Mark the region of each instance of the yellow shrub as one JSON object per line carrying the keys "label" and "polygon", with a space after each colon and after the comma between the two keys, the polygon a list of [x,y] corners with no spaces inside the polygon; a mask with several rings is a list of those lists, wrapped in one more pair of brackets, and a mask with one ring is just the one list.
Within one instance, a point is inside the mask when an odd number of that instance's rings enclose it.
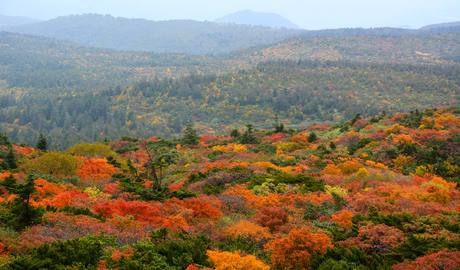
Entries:
{"label": "yellow shrub", "polygon": [[346,175],[352,174],[356,172],[361,168],[363,167],[359,162],[350,160],[343,163],[338,166],[342,172],[344,174],[348,174]]}
{"label": "yellow shrub", "polygon": [[229,144],[227,145],[219,145],[212,147],[212,150],[216,152],[220,152],[227,153],[231,152],[240,153],[247,152],[248,150],[246,146],[241,144]]}
{"label": "yellow shrub", "polygon": [[347,190],[338,186],[335,186],[325,185],[325,192],[330,195],[334,194],[334,193],[342,197],[343,197],[347,196],[348,192]]}
{"label": "yellow shrub", "polygon": [[225,251],[223,252],[214,251],[208,250],[207,254],[210,260],[215,266],[215,270],[269,270],[270,268],[269,266],[252,255],[243,255],[238,252],[233,253]]}

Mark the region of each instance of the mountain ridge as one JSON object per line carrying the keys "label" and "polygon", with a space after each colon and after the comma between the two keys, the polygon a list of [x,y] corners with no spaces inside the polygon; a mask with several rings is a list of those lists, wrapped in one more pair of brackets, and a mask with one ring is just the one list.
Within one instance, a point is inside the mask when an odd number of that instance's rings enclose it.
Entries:
{"label": "mountain ridge", "polygon": [[75,42],[85,46],[134,51],[146,51],[160,53],[214,54],[224,53],[260,45],[275,43],[298,34],[300,30],[281,30],[258,26],[228,25],[223,25],[212,22],[204,22],[188,20],[153,21],[142,19],[129,19],[107,15],[85,14],[60,17],[47,21],[25,26],[9,27],[7,31],[25,34],[49,37]]}
{"label": "mountain ridge", "polygon": [[439,29],[455,27],[460,27],[460,21],[453,21],[455,22],[440,23],[427,25],[420,28],[422,30],[430,30]]}

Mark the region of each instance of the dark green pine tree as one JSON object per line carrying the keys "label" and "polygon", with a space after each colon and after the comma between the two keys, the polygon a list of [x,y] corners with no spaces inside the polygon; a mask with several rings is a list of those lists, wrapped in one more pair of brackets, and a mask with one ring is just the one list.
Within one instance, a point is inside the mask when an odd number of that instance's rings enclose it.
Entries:
{"label": "dark green pine tree", "polygon": [[13,149],[14,148],[10,147],[9,148],[7,155],[5,156],[4,163],[7,169],[15,169],[17,168],[16,159],[14,154]]}
{"label": "dark green pine tree", "polygon": [[186,145],[197,145],[199,141],[199,138],[195,129],[194,129],[192,124],[188,124],[185,129],[183,135],[182,139],[182,143]]}
{"label": "dark green pine tree", "polygon": [[230,134],[230,136],[234,139],[238,139],[240,137],[240,133],[239,133],[238,129],[233,129]]}
{"label": "dark green pine tree", "polygon": [[317,141],[317,137],[316,133],[312,132],[311,132],[308,137],[308,142],[312,143],[316,141]]}
{"label": "dark green pine tree", "polygon": [[275,132],[277,133],[281,133],[285,131],[285,129],[284,124],[280,122],[278,116],[276,115],[274,126]]}
{"label": "dark green pine tree", "polygon": [[45,151],[48,149],[48,143],[46,137],[42,134],[40,134],[38,140],[36,147],[36,148],[40,150]]}
{"label": "dark green pine tree", "polygon": [[256,136],[255,138],[253,127],[252,125],[248,124],[245,133],[241,135],[239,139],[240,143],[245,144],[257,144],[258,142],[258,140]]}
{"label": "dark green pine tree", "polygon": [[26,180],[24,184],[17,184],[13,177],[8,178],[1,184],[6,188],[10,194],[14,194],[18,196],[11,204],[10,210],[12,218],[3,222],[6,224],[8,224],[12,227],[17,230],[21,230],[25,228],[30,225],[39,223],[41,219],[42,213],[41,209],[36,208],[31,205],[31,198],[33,194],[36,191],[34,179],[36,178],[32,175],[29,175]]}
{"label": "dark green pine tree", "polygon": [[0,145],[8,145],[9,147],[10,143],[8,138],[5,134],[1,134],[0,132]]}

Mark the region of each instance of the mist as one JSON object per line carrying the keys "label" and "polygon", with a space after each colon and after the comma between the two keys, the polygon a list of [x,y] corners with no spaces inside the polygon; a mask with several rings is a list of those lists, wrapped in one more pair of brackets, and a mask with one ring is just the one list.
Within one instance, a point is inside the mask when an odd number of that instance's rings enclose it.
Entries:
{"label": "mist", "polygon": [[322,1],[310,0],[235,0],[231,1],[197,0],[192,1],[182,0],[161,1],[157,0],[23,0],[1,0],[0,7],[0,14],[14,16],[24,16],[44,20],[72,14],[95,13],[131,18],[142,18],[154,20],[189,19],[204,21],[211,21],[230,13],[246,9],[264,12],[273,12],[283,16],[305,29],[316,29],[354,27],[397,27],[416,28],[429,24],[460,20],[460,5],[457,0],[380,0],[376,1],[362,0],[345,1],[341,0],[326,0]]}

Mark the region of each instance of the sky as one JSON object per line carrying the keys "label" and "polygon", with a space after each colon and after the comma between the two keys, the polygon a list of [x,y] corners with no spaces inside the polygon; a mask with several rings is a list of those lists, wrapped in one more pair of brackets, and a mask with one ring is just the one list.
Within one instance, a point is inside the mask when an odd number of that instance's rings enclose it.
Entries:
{"label": "sky", "polygon": [[49,19],[59,16],[87,13],[109,14],[115,16],[133,18],[142,18],[154,20],[184,19],[205,20],[210,21],[239,10],[249,9],[264,12],[271,12],[279,14],[305,29],[317,29],[351,27],[383,27],[381,26],[416,28],[429,24],[456,21],[460,21],[460,0],[0,0],[0,14],[5,15],[30,17],[40,19]]}

